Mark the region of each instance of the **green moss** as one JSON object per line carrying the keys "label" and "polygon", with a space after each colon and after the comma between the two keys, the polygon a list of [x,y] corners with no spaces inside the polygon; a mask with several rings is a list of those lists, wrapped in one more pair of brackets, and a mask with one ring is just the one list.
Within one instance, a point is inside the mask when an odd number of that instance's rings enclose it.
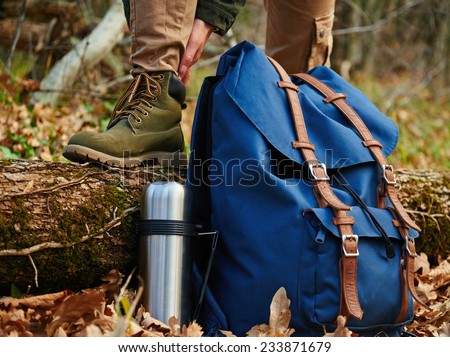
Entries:
{"label": "green moss", "polygon": [[113,219],[114,215],[119,216],[128,205],[128,197],[120,188],[111,184],[105,184],[89,193],[89,201],[80,204],[74,209],[69,209],[63,206],[60,202],[54,201],[51,204],[51,210],[54,215],[58,217],[58,225],[53,227],[52,232],[55,240],[61,243],[65,243],[78,242],[82,237],[99,231],[109,222]]}
{"label": "green moss", "polygon": [[29,230],[29,224],[32,217],[30,211],[25,207],[25,203],[23,199],[15,198],[11,198],[10,212],[0,212],[0,246],[7,248],[11,247],[14,243],[14,247],[20,247],[28,242],[17,238],[22,236],[26,237]]}
{"label": "green moss", "polygon": [[[78,291],[84,288],[99,285],[100,277],[107,272],[102,270],[101,260],[103,248],[99,243],[94,240],[70,248],[48,251],[44,251],[33,259],[40,272],[40,276],[53,277],[50,279],[46,279],[41,282],[39,288],[42,291],[60,291],[65,289],[69,289],[73,291]],[[51,264],[47,263],[51,260]]]}
{"label": "green moss", "polygon": [[[122,274],[129,275],[137,265],[138,249],[138,238],[134,228],[139,214],[137,212],[126,217],[119,226],[115,227],[98,239],[93,238],[67,248],[42,250],[33,254],[33,260],[38,271],[39,286],[35,287],[35,270],[27,257],[3,257],[0,266],[0,296],[9,294],[12,284],[22,291],[32,294],[54,292],[68,289],[74,291],[102,285],[101,277],[112,269],[118,269]],[[113,219],[113,209],[117,207],[116,216],[120,216],[124,209],[130,207],[129,201],[134,201],[136,197],[129,197],[119,188],[112,185],[106,185],[95,192],[88,203],[79,206],[74,211],[66,209],[60,203],[52,202],[52,213],[60,217],[58,224],[53,230],[53,234],[59,234],[58,240],[54,235],[51,240],[68,243],[78,241],[87,234],[85,223],[89,226],[90,233],[94,233]]]}
{"label": "green moss", "polygon": [[[137,265],[139,237],[135,231],[136,222],[139,217],[138,211],[122,219],[121,223],[104,234],[66,248],[47,249],[31,254],[38,273],[39,287],[35,287],[35,271],[28,257],[4,257],[0,259],[0,295],[10,293],[12,284],[22,291],[34,294],[60,291],[66,289],[77,291],[102,284],[101,277],[112,269],[117,269],[127,277]],[[13,208],[7,212],[0,212],[0,249],[30,247],[43,242],[43,233],[49,237],[45,240],[69,245],[80,241],[83,237],[97,233],[116,217],[120,217],[126,209],[138,205],[141,197],[141,188],[134,189],[129,186],[125,192],[114,179],[110,182],[101,184],[89,190],[86,201],[75,204],[69,199],[63,199],[62,195],[72,196],[70,190],[75,190],[78,194],[82,193],[79,187],[66,188],[62,191],[56,191],[49,196],[44,209],[48,209],[48,221],[40,222],[25,200],[13,199]],[[45,221],[47,216],[45,212],[43,216]],[[71,175],[67,180],[74,180]],[[20,232],[16,231],[19,224]]]}
{"label": "green moss", "polygon": [[448,195],[444,192],[450,192],[450,182],[448,174],[444,176],[440,184],[427,182],[420,179],[412,179],[409,185],[410,191],[404,191],[404,195],[407,199],[406,203],[408,208],[414,212],[414,217],[418,224],[422,229],[420,236],[416,243],[418,252],[424,252],[429,258],[431,262],[436,262],[441,257],[447,257],[450,253],[450,221],[448,218]]}

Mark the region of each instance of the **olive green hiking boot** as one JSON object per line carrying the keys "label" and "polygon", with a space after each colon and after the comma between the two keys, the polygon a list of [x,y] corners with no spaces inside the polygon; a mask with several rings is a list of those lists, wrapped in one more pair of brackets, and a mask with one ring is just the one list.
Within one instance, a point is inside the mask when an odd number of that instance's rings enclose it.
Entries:
{"label": "olive green hiking boot", "polygon": [[181,81],[171,72],[156,72],[150,74],[144,73],[137,75],[117,103],[111,115],[110,121],[105,132],[100,133],[85,131],[79,132],[72,136],[63,152],[63,156],[72,161],[81,163],[90,162],[99,162],[110,166],[129,167],[138,166],[149,161],[166,166],[172,166],[186,165],[187,155],[183,152],[184,146],[184,140],[180,124],[181,120],[181,112],[187,92]]}

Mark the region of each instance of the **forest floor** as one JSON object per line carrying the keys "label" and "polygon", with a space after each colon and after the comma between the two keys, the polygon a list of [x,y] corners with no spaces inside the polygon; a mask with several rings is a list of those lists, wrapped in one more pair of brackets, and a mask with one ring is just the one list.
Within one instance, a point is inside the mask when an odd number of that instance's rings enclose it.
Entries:
{"label": "forest floor", "polygon": [[[128,282],[123,283],[123,275],[114,270],[103,278],[104,282],[101,286],[84,290],[79,292],[65,291],[42,295],[0,298],[0,337],[35,336],[84,336],[183,337],[198,337],[203,335],[202,327],[195,322],[181,326],[179,320],[175,316],[166,324],[153,318],[138,302],[142,292],[141,287],[135,291],[127,288]],[[426,307],[415,303],[414,320],[405,329],[418,337],[450,337],[450,258],[441,261],[438,266],[431,268],[426,255],[421,253],[416,260],[415,286],[419,297]],[[274,296],[270,306],[267,320],[249,329],[247,335],[253,337],[290,336],[295,332],[290,326],[290,302],[285,290],[281,288]],[[339,317],[336,331],[324,331],[324,336],[335,336],[358,337],[345,326],[345,319]],[[221,331],[227,336],[234,336],[233,331]]]}

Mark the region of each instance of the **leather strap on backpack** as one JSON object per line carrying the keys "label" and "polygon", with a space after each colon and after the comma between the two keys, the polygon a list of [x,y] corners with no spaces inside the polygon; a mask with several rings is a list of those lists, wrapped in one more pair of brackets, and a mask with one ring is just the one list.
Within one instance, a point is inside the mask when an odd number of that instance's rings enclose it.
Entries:
{"label": "leather strap on backpack", "polygon": [[417,294],[414,283],[414,261],[417,254],[415,248],[414,240],[409,237],[408,228],[403,225],[398,219],[398,215],[394,209],[388,207],[394,218],[393,223],[399,231],[401,236],[404,237],[405,243],[405,248],[403,251],[403,263],[400,268],[401,269],[402,287],[402,308],[396,320],[397,323],[403,322],[407,313],[408,303],[408,298],[407,291],[409,290],[416,302],[429,311],[431,310],[426,304],[421,301]]}
{"label": "leather strap on backpack", "polygon": [[340,310],[339,314],[347,317],[352,316],[358,319],[362,319],[363,313],[359,302],[356,283],[357,270],[358,244],[358,237],[353,233],[352,226],[354,222],[353,218],[347,213],[351,208],[336,197],[331,188],[325,165],[317,160],[314,151],[314,145],[310,143],[303,115],[297,93],[299,90],[297,86],[292,83],[289,76],[280,64],[268,56],[268,58],[277,71],[281,79],[278,83],[279,87],[285,90],[287,95],[295,127],[297,137],[297,141],[292,142],[293,147],[300,150],[309,168],[313,184],[316,197],[321,207],[329,206],[333,209],[335,216],[335,222],[339,228],[340,233],[342,237],[342,255],[340,268],[341,282],[341,297]]}
{"label": "leather strap on backpack", "polygon": [[421,230],[413,220],[409,216],[399,200],[397,194],[395,187],[396,182],[394,174],[393,167],[387,163],[386,159],[381,149],[382,145],[374,138],[364,122],[352,107],[347,103],[345,94],[341,93],[337,93],[331,88],[324,83],[313,76],[305,73],[293,74],[293,76],[299,78],[309,84],[324,96],[324,102],[334,104],[341,112],[354,126],[363,140],[362,144],[368,148],[379,165],[382,171],[381,188],[380,192],[387,195],[398,214],[400,219],[404,222],[405,225],[420,232]]}
{"label": "leather strap on backpack", "polygon": [[388,208],[396,219],[393,222],[399,231],[401,237],[405,240],[403,265],[401,267],[401,274],[403,291],[402,298],[402,308],[397,318],[397,322],[402,322],[407,314],[408,301],[407,288],[418,303],[427,309],[430,309],[418,298],[414,284],[414,260],[417,255],[415,250],[414,240],[409,237],[408,229],[412,228],[420,232],[421,230],[409,216],[399,200],[395,187],[395,179],[392,166],[387,164],[386,158],[381,150],[382,145],[378,141],[374,139],[370,131],[357,113],[348,103],[345,99],[346,95],[342,93],[337,93],[331,88],[314,76],[304,73],[292,75],[299,78],[309,84],[324,96],[324,102],[334,104],[340,111],[354,126],[363,140],[362,144],[369,149],[382,170],[380,189],[381,197],[378,201],[380,208],[384,208],[384,197],[387,195],[394,208]]}
{"label": "leather strap on backpack", "polygon": [[281,66],[273,58],[268,57],[269,61],[274,65],[282,80],[278,82],[278,86],[286,91],[289,101],[290,108],[293,118],[298,141],[293,141],[292,144],[293,147],[300,150],[305,160],[308,164],[316,193],[318,193],[321,201],[321,206],[328,205],[336,209],[349,211],[351,207],[343,203],[336,197],[329,184],[329,178],[327,174],[325,165],[319,162],[316,157],[314,151],[314,145],[310,143],[303,115],[297,94],[299,88],[291,82],[289,76]]}

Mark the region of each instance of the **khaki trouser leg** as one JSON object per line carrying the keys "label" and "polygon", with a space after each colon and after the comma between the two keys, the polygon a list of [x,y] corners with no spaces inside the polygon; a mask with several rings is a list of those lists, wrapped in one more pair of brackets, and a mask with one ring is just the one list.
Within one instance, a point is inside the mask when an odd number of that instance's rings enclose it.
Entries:
{"label": "khaki trouser leg", "polygon": [[303,72],[320,65],[325,65],[330,66],[330,58],[332,47],[332,28],[334,16],[335,0],[264,0],[267,13],[266,54],[280,63],[288,73],[294,73]]}
{"label": "khaki trouser leg", "polygon": [[177,74],[180,59],[184,52],[192,27],[195,15],[197,0],[152,0],[148,1],[140,0],[130,0],[130,28],[132,41],[131,46],[131,53],[130,60],[133,67],[132,74],[136,74],[144,72],[161,71],[171,71]]}

